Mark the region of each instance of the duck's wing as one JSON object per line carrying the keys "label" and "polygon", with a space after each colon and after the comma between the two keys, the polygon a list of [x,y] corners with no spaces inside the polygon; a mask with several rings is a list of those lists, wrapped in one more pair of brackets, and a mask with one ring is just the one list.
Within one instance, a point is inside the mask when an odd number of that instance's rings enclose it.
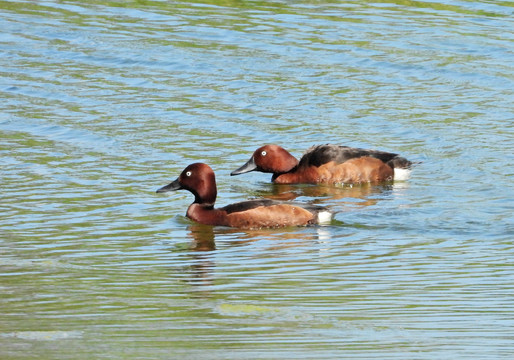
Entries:
{"label": "duck's wing", "polygon": [[266,207],[276,205],[284,205],[300,207],[312,212],[317,212],[327,210],[322,206],[312,204],[289,201],[284,201],[269,199],[256,199],[254,200],[250,200],[234,203],[218,209],[228,212],[226,213],[228,214],[236,212],[240,212],[250,210],[259,207],[264,206]]}
{"label": "duck's wing", "polygon": [[270,199],[257,199],[255,200],[250,200],[234,203],[226,206],[219,209],[224,211],[228,214],[236,212],[241,212],[253,209],[258,207],[265,206],[269,206],[279,204],[282,202]]}
{"label": "duck's wing", "polygon": [[318,167],[329,162],[335,162],[339,164],[343,163],[351,159],[366,156],[377,158],[386,163],[398,156],[398,154],[376,150],[348,147],[349,146],[332,145],[326,144],[328,145],[319,145],[309,148],[302,157],[299,163],[298,167],[309,166],[314,166]]}

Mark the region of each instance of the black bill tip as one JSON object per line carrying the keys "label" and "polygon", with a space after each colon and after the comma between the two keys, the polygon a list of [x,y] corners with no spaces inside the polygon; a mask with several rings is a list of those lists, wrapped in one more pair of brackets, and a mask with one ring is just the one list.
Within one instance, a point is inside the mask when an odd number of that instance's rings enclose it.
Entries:
{"label": "black bill tip", "polygon": [[157,190],[156,189],[156,193],[160,193],[178,190],[183,188],[182,187],[180,184],[178,179],[176,179],[176,180],[167,185],[162,187]]}
{"label": "black bill tip", "polygon": [[231,176],[237,175],[253,171],[257,169],[257,165],[255,163],[253,156],[252,156],[248,162],[247,162],[239,168],[235,170],[230,173]]}

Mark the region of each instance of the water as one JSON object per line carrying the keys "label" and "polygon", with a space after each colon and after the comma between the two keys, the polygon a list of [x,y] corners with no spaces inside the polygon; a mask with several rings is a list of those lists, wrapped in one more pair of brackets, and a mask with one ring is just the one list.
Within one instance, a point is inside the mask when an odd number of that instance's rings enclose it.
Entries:
{"label": "water", "polygon": [[[514,354],[513,180],[514,70],[513,6],[510,2],[469,1],[281,2],[199,1],[195,2],[39,1],[0,2],[0,93],[1,212],[0,223],[0,357],[4,359],[110,359],[117,358],[288,359],[376,358],[381,359],[510,359]],[[326,142],[395,151],[418,163],[410,181],[393,185],[335,188],[319,186],[272,186],[269,175],[258,173],[229,177],[259,145],[277,142],[298,156],[310,145]],[[219,206],[254,197],[286,198],[328,206],[338,213],[330,226],[256,231],[246,231],[196,225],[183,216],[193,197],[189,193],[155,194],[155,190],[173,180],[187,164],[198,161],[208,162],[217,173]]]}

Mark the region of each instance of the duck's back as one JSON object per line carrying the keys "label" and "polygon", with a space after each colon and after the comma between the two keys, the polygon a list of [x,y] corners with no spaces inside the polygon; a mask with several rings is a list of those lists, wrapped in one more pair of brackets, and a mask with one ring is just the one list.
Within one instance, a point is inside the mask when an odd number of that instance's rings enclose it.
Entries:
{"label": "duck's back", "polygon": [[287,173],[275,174],[271,179],[276,183],[290,184],[297,183],[310,183],[314,184],[321,183],[338,184],[375,183],[397,179],[395,175],[395,169],[408,169],[412,163],[394,153],[382,151],[327,144],[314,146],[307,150],[296,167]]}
{"label": "duck's back", "polygon": [[380,160],[385,163],[387,163],[393,159],[398,158],[398,154],[375,150],[356,148],[345,146],[326,144],[328,145],[316,145],[308,149],[302,157],[299,163],[298,168],[313,166],[318,167],[333,161],[337,164],[341,164],[351,159],[363,157],[372,157]]}

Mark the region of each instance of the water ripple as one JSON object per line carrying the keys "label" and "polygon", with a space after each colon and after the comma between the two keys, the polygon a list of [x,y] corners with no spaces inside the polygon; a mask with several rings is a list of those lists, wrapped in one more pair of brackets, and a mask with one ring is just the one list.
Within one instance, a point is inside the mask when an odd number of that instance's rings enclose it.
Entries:
{"label": "water ripple", "polygon": [[[47,355],[53,358],[168,358],[170,353],[189,358],[350,358],[411,359],[454,358],[511,359],[513,275],[509,264],[513,254],[512,189],[513,54],[511,33],[513,9],[507,2],[416,2],[394,1],[334,3],[312,2],[242,2],[224,1],[123,3],[108,1],[69,1],[1,2],[0,91],[4,98],[0,119],[0,179],[2,186],[0,245],[2,327],[0,331],[0,354],[10,358]],[[296,156],[315,143],[333,143],[395,151],[418,163],[409,181],[375,187],[272,186],[269,174],[251,173],[238,177],[229,176],[260,144],[279,143]],[[201,226],[183,217],[193,197],[186,191],[163,196],[154,191],[177,176],[188,163],[204,160],[216,169],[219,206],[254,197],[290,199],[327,206],[337,212],[330,226],[252,231]]]}

